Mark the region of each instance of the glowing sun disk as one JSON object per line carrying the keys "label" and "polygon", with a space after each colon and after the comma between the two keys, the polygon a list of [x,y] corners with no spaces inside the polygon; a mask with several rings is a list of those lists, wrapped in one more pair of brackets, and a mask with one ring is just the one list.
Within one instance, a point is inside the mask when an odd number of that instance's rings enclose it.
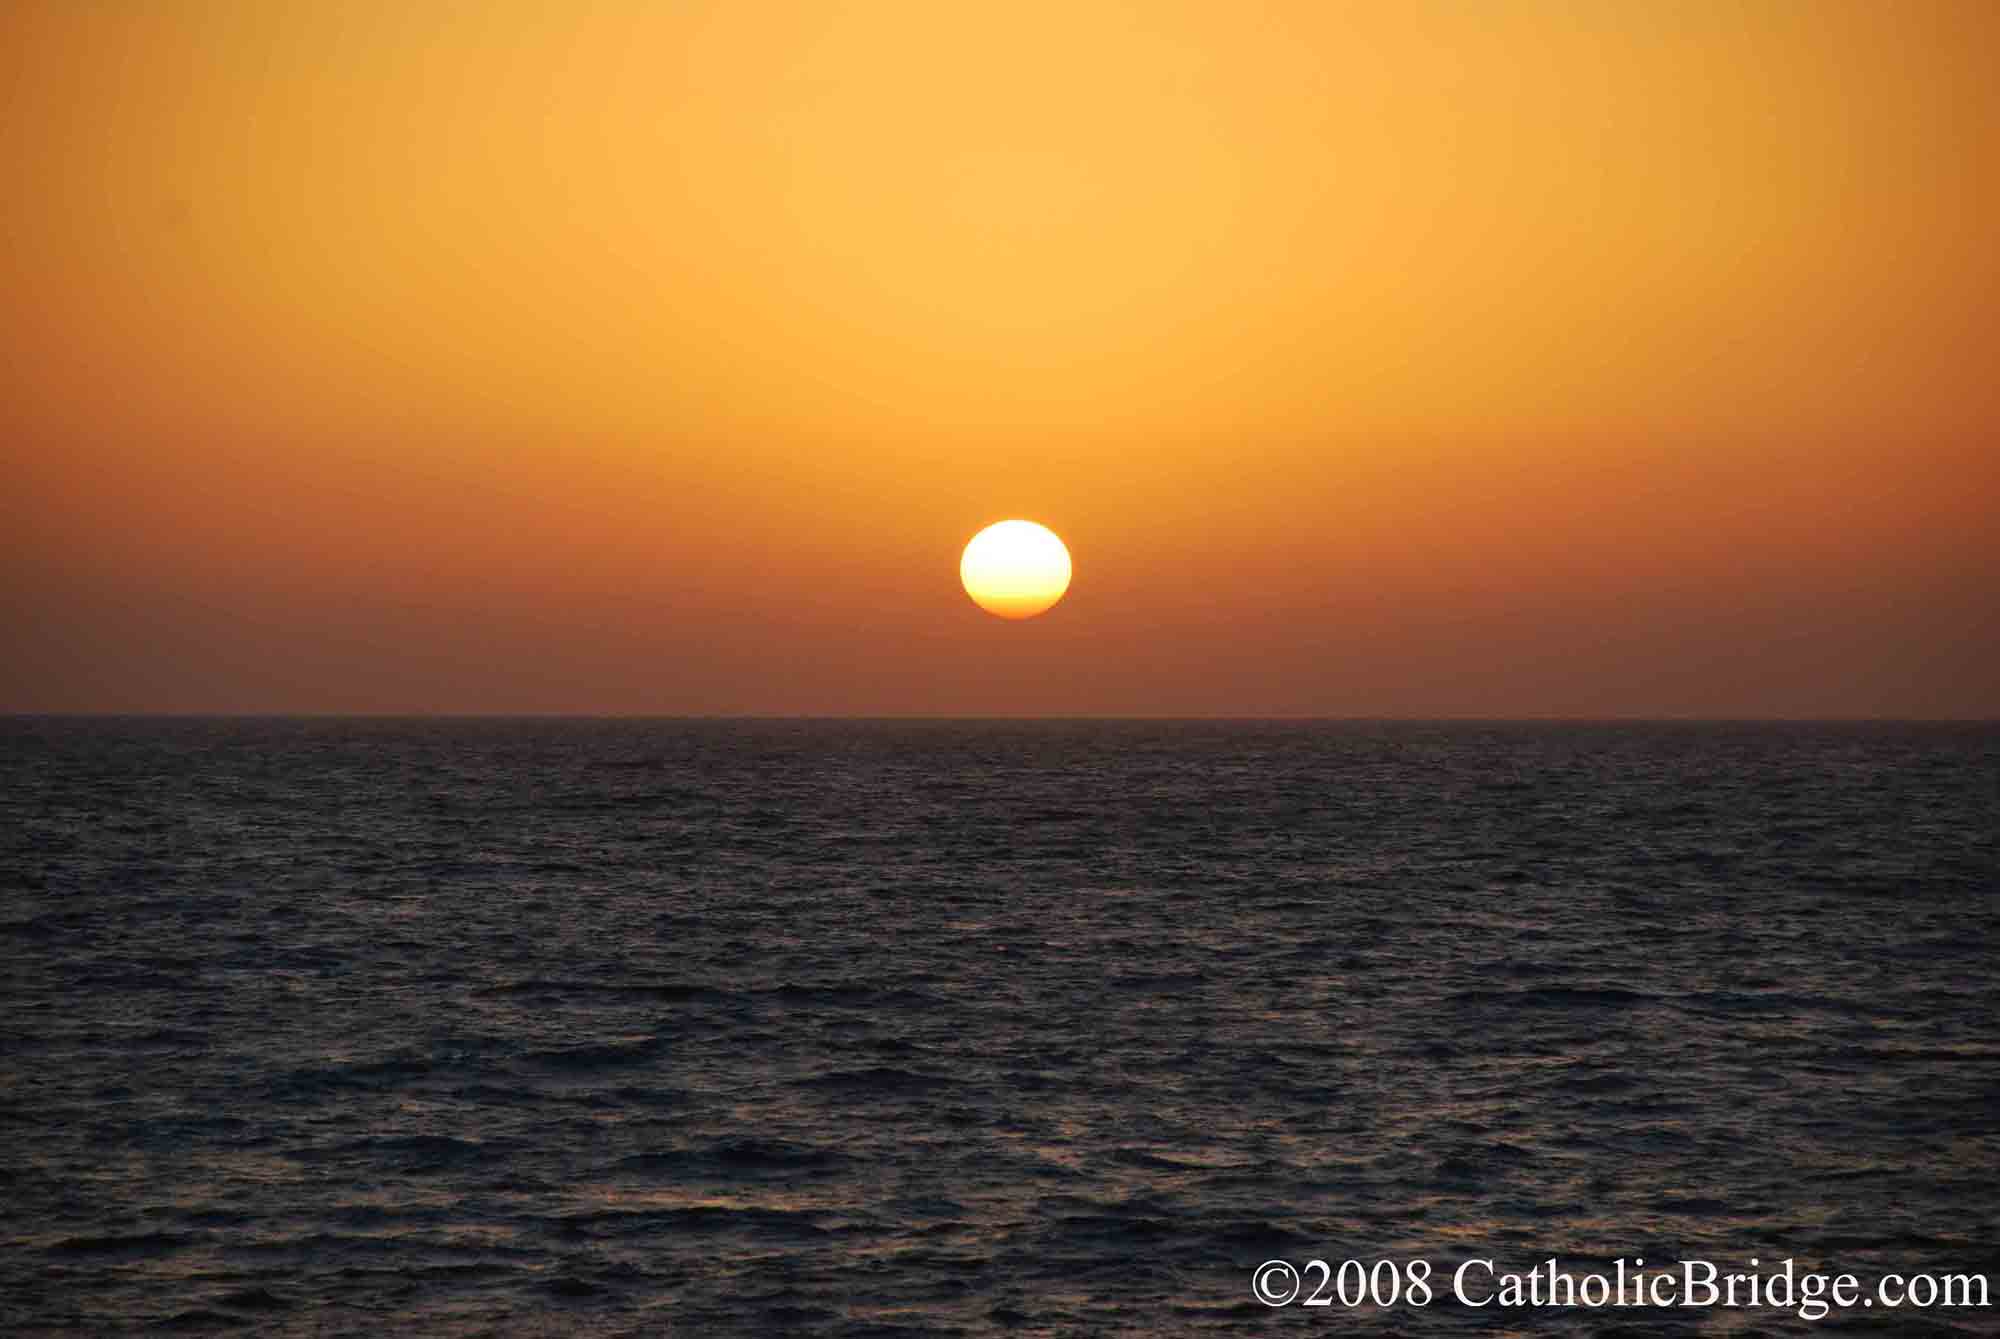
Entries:
{"label": "glowing sun disk", "polygon": [[1060,600],[1070,585],[1072,570],[1070,555],[1061,540],[1048,528],[1027,520],[1003,520],[980,531],[965,547],[960,564],[961,580],[969,596],[983,609],[1002,618],[1022,619],[1041,614]]}

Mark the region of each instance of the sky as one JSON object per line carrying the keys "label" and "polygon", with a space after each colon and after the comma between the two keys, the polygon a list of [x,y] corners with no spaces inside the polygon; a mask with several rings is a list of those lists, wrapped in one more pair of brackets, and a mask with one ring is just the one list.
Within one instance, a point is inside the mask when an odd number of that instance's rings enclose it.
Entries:
{"label": "sky", "polygon": [[[1581,4],[1568,0],[710,3],[14,1],[0,10],[0,711],[1341,716],[2000,716],[2000,253],[1999,6],[1985,0]],[[1011,623],[981,613],[958,586],[959,551],[981,526],[1014,516],[1053,527],[1073,553],[1074,585],[1048,615]]]}

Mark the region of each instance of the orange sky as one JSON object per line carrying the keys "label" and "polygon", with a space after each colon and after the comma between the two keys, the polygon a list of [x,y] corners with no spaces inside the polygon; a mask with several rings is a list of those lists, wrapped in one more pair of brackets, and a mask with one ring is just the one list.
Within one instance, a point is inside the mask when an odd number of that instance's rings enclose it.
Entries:
{"label": "orange sky", "polygon": [[[1371,4],[1099,3],[135,3],[16,0],[0,12],[0,165],[7,195],[0,273],[0,710],[1508,715],[2000,715],[2000,395],[1995,392],[2000,4],[1935,0],[1664,5],[1394,0]],[[983,616],[957,588],[958,550],[981,525],[1013,515],[1046,522],[1070,544],[1076,584],[1052,614],[1021,624]]]}

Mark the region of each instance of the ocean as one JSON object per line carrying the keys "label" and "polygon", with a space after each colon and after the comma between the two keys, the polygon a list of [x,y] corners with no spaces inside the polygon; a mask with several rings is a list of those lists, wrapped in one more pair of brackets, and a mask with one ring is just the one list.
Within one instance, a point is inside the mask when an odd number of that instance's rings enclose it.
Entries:
{"label": "ocean", "polygon": [[[1911,1302],[1916,1277],[1992,1285],[2000,1254],[2000,725],[1966,724],[11,718],[0,738],[0,1333],[114,1334],[159,1329],[275,1334],[915,1336],[2000,1333],[2000,1307]],[[1501,1285],[1552,1260],[1571,1275],[1761,1273],[1763,1305],[1507,1304]],[[1818,1319],[1769,1298],[1779,1270],[1856,1278],[1860,1300]]]}

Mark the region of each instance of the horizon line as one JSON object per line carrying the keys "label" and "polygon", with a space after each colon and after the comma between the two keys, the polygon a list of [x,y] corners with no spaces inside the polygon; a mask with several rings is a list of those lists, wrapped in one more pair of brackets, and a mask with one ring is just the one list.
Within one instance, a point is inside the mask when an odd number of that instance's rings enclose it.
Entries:
{"label": "horizon line", "polygon": [[528,711],[371,711],[269,710],[265,711],[61,710],[0,711],[0,720],[176,720],[553,721],[819,722],[1069,722],[1442,724],[2000,724],[2000,716],[1837,715],[1561,714],[1490,715],[1482,714],[1168,713],[908,713]]}

